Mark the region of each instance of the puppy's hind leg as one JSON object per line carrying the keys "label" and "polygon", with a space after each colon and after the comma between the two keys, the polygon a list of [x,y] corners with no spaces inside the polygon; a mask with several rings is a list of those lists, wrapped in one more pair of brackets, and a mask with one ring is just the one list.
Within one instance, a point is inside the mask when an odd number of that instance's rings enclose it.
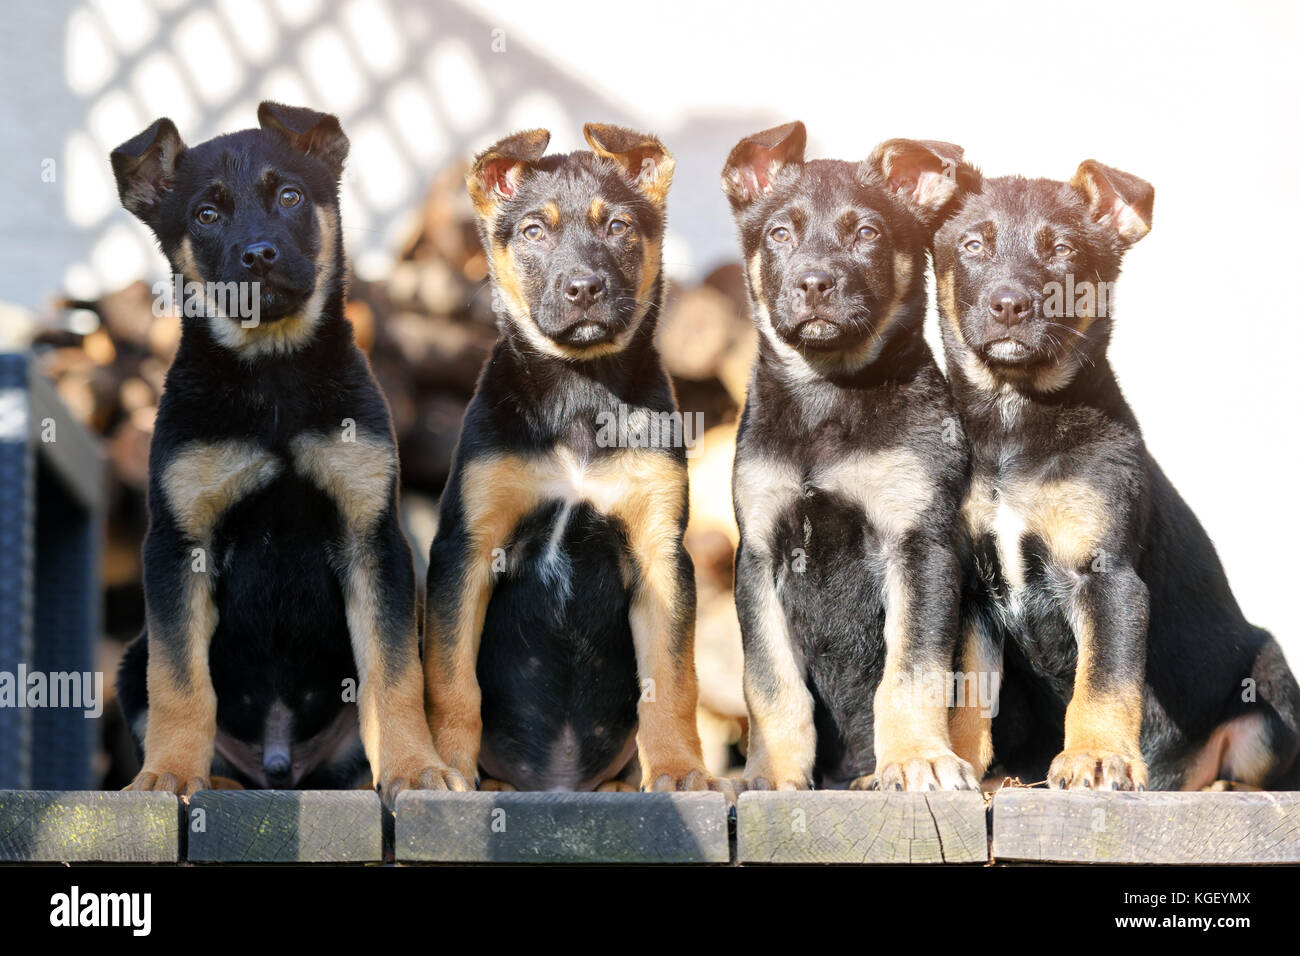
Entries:
{"label": "puppy's hind leg", "polygon": [[1182,789],[1243,790],[1271,788],[1300,790],[1300,689],[1274,638],[1262,629],[1254,629],[1259,641],[1250,675],[1241,681],[1240,704],[1233,707],[1237,715],[1221,723],[1184,769]]}

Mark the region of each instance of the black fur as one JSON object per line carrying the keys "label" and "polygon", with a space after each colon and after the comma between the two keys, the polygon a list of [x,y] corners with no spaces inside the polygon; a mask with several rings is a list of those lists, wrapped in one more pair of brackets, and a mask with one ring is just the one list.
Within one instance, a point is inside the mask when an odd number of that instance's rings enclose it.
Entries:
{"label": "black fur", "polygon": [[[367,767],[355,726],[357,670],[348,628],[337,554],[344,527],[337,503],[294,467],[290,441],[307,434],[338,436],[349,418],[358,433],[393,442],[388,408],[344,316],[344,263],[336,185],[348,144],[333,117],[267,103],[259,112],[263,128],[228,134],[186,149],[169,121],[161,120],[112,154],[123,203],[151,227],[176,271],[211,282],[261,280],[260,321],[268,327],[303,309],[314,294],[320,299],[319,319],[291,352],[250,351],[225,341],[221,334],[240,325],[237,318],[185,316],[178,353],[168,373],[150,451],[149,528],[144,547],[145,591],[150,621],[164,624],[164,632],[143,634],[124,658],[118,684],[127,721],[141,742],[148,702],[144,669],[151,653],[171,660],[176,680],[185,680],[184,579],[200,543],[187,534],[163,483],[168,466],[193,445],[235,440],[268,452],[281,464],[276,478],[224,511],[204,545],[207,573],[215,577],[216,630],[211,639],[209,667],[217,698],[217,758],[213,769],[248,786],[355,786]],[[410,550],[398,523],[395,484],[367,547],[373,555],[391,658],[413,655],[414,583]],[[269,717],[277,701],[291,713],[292,758],[288,767],[266,754],[261,766],[237,765],[223,740],[260,755]],[[275,262],[251,270],[240,257],[258,242],[275,246]],[[341,741],[308,760],[303,749],[330,727],[338,728]],[[332,265],[322,272],[316,260],[324,242],[332,243]],[[323,233],[315,210],[325,210],[336,225],[332,235]]]}
{"label": "black fur", "polygon": [[[978,565],[972,609],[995,642],[1005,643],[1003,702],[994,726],[996,762],[1027,781],[1043,779],[1062,746],[1066,707],[1076,687],[1077,645],[1068,610],[1077,606],[1096,620],[1092,686],[1102,693],[1132,684],[1142,688],[1141,749],[1152,788],[1175,789],[1209,782],[1190,778],[1193,759],[1217,727],[1244,715],[1261,714],[1260,739],[1274,761],[1259,786],[1278,782],[1294,759],[1300,722],[1300,692],[1272,636],[1244,620],[1208,535],[1146,449],[1138,423],[1123,396],[1105,354],[1113,325],[1109,308],[1089,322],[1079,309],[1064,315],[1050,299],[1068,281],[1111,291],[1124,251],[1150,227],[1153,189],[1139,178],[1089,161],[1070,183],[1012,177],[982,180],[935,238],[936,274],[952,277],[952,295],[940,298],[950,380],[972,448],[973,478],[1003,490],[1030,482],[1073,480],[1096,493],[1108,520],[1090,555],[1073,567],[1053,559],[1041,537],[1030,531],[1013,544],[1024,562],[1025,586],[1014,600],[994,536],[976,526]],[[1238,748],[1217,769],[1221,778],[1246,780],[1248,767],[1231,765]],[[1028,309],[1023,321],[1003,322],[1011,306]],[[1101,772],[1083,786],[1106,784]],[[1124,788],[1133,782],[1122,777],[1109,782]]]}
{"label": "black fur", "polygon": [[[922,204],[910,201],[918,180],[960,160],[959,147],[897,140],[881,146],[866,163],[803,159],[804,128],[798,122],[749,137],[734,149],[722,178],[736,217],[759,334],[759,347],[738,436],[733,494],[742,538],[736,560],[736,601],[744,638],[747,699],[754,714],[756,700],[780,693],[764,622],[764,592],[775,584],[789,636],[813,702],[816,743],[814,786],[859,786],[878,769],[873,700],[885,666],[886,573],[891,564],[902,569],[916,598],[909,620],[905,667],[951,673],[959,596],[957,510],[966,489],[967,451],[947,387],[923,336],[927,244],[960,184]],[[917,458],[929,498],[923,514],[898,542],[869,521],[860,502],[818,482],[820,476],[852,456],[901,449]],[[761,469],[774,466],[797,475],[801,490],[778,505],[759,505],[773,490]],[[800,282],[808,275],[823,275],[833,288],[811,302]],[[750,786],[800,785],[800,780],[760,780],[751,749]],[[776,512],[767,520],[755,514],[767,506]],[[887,786],[913,785],[891,775]],[[963,781],[946,785],[975,785],[968,771]],[[853,358],[874,341],[864,358]]]}

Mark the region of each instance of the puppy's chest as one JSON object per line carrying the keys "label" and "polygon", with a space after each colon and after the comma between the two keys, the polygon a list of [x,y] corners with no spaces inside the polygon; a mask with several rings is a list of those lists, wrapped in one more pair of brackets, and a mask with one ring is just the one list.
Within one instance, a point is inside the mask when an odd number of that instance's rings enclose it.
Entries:
{"label": "puppy's chest", "polygon": [[892,553],[919,523],[939,492],[936,483],[917,454],[902,446],[872,451],[842,450],[800,460],[742,456],[737,465],[736,501],[746,536],[764,548],[782,550],[802,548],[808,557],[819,555],[831,562],[847,548]]}
{"label": "puppy's chest", "polygon": [[256,497],[270,496],[286,517],[297,513],[295,497],[304,483],[329,500],[343,528],[359,533],[370,529],[388,506],[397,461],[388,440],[345,427],[336,432],[302,432],[282,442],[271,443],[245,439],[193,440],[178,447],[166,462],[160,484],[173,520],[191,540],[207,541],[232,510]]}
{"label": "puppy's chest", "polygon": [[978,469],[962,509],[962,519],[975,544],[981,575],[1008,612],[1020,615],[1031,601],[1042,600],[1052,604],[1085,574],[1104,569],[1108,559],[1104,547],[1111,519],[1103,493],[1075,477],[1046,480],[1031,475]]}

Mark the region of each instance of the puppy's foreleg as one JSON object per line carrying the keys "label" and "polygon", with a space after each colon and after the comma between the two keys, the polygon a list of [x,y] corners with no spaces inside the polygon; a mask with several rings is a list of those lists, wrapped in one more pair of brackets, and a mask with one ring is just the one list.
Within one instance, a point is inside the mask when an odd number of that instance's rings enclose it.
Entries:
{"label": "puppy's foreleg", "polygon": [[752,543],[743,532],[736,562],[735,594],[744,651],[743,688],[749,716],[749,746],[744,777],[747,789],[810,789],[816,754],[816,733],[813,721],[814,702],[807,686],[803,662],[797,653],[788,630],[787,619],[778,594],[773,559],[764,546]]}
{"label": "puppy's foreleg", "polygon": [[886,790],[978,789],[978,779],[970,763],[953,753],[948,727],[948,709],[954,645],[958,624],[958,594],[960,567],[947,542],[926,541],[918,536],[887,564],[885,588],[885,667],[874,698],[875,787]]}
{"label": "puppy's foreleg", "polygon": [[1140,751],[1146,643],[1149,602],[1147,588],[1130,565],[1084,574],[1071,599],[1068,611],[1078,650],[1073,693],[1066,711],[1064,749],[1051,763],[1048,780],[1050,786],[1071,789],[1145,789],[1148,771]]}
{"label": "puppy's foreleg", "polygon": [[343,525],[335,563],[343,592],[348,627],[359,678],[358,700],[361,737],[373,776],[390,807],[402,788],[468,789],[468,785],[437,755],[423,714],[421,673],[417,653],[414,575],[409,547],[397,521],[397,456],[391,437],[362,431],[348,440],[325,434],[305,434],[291,444],[296,467],[334,500]]}
{"label": "puppy's foreleg", "polygon": [[634,641],[641,692],[638,704],[638,748],[643,788],[650,791],[728,789],[728,784],[712,777],[705,769],[696,721],[698,689],[694,658],[695,591],[693,565],[682,544],[687,494],[685,465],[664,455],[629,455],[628,486],[631,490],[614,511],[625,527],[634,570],[633,590],[629,621]]}
{"label": "puppy's foreleg", "polygon": [[143,768],[126,789],[171,792],[188,796],[208,786],[215,741],[217,701],[208,666],[209,647],[217,622],[210,557],[203,548],[190,548],[168,513],[157,514],[144,545],[144,576],[147,611],[148,662],[146,676],[148,696]]}
{"label": "puppy's foreleg", "polygon": [[481,695],[476,673],[478,651],[495,576],[503,571],[509,539],[518,521],[536,506],[535,478],[526,463],[510,457],[492,457],[469,462],[463,470],[455,469],[446,490],[437,534],[432,545],[427,582],[424,664],[425,674],[425,712],[436,749],[467,781],[475,781],[482,732]]}

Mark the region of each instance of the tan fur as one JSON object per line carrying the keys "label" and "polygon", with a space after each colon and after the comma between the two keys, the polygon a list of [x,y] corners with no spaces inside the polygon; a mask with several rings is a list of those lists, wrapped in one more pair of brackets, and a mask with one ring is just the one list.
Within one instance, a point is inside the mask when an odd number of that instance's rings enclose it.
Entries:
{"label": "tan fur", "polygon": [[949,713],[949,733],[954,753],[971,764],[976,778],[982,778],[993,759],[992,715],[996,700],[979,700],[980,674],[1001,674],[1000,662],[993,660],[989,642],[973,622],[967,621],[963,627],[960,680],[964,681],[964,687],[959,689],[956,705]]}
{"label": "tan fur", "polygon": [[628,483],[626,493],[612,504],[610,511],[627,529],[629,547],[638,575],[629,616],[641,681],[654,680],[654,700],[642,699],[638,707],[639,725],[637,739],[643,781],[651,788],[665,775],[676,781],[704,767],[695,716],[698,693],[694,662],[694,618],[685,621],[685,634],[679,637],[680,603],[678,597],[677,559],[681,536],[680,524],[687,498],[686,467],[666,454],[634,452],[617,456],[617,465]]}
{"label": "tan fur", "polygon": [[[210,575],[191,571],[186,567],[178,570],[186,596],[185,646],[190,653],[181,664],[182,673],[178,675],[168,657],[157,650],[150,654],[146,674],[149,703],[144,744],[144,767],[128,789],[150,790],[155,789],[190,794],[208,785],[215,743],[217,701],[208,666],[208,654],[217,619]],[[151,620],[148,628],[152,634],[164,634],[162,622]]]}
{"label": "tan fur", "polygon": [[191,541],[205,547],[219,518],[234,504],[270,483],[281,471],[281,461],[272,454],[251,443],[231,440],[212,444],[191,443],[175,455],[164,471],[162,485],[169,508],[178,525]]}
{"label": "tan fur", "polygon": [[395,451],[390,438],[356,433],[354,441],[345,441],[341,426],[338,434],[303,434],[293,439],[290,446],[297,472],[306,476],[334,501],[348,526],[356,533],[367,533],[389,504],[397,464]]}
{"label": "tan fur", "polygon": [[1275,768],[1278,758],[1268,739],[1268,720],[1262,713],[1249,713],[1225,722],[1217,727],[1187,767],[1182,784],[1183,790],[1196,790],[1203,789],[1222,779],[1225,770],[1231,770],[1234,783],[1255,787],[1264,787]]}

